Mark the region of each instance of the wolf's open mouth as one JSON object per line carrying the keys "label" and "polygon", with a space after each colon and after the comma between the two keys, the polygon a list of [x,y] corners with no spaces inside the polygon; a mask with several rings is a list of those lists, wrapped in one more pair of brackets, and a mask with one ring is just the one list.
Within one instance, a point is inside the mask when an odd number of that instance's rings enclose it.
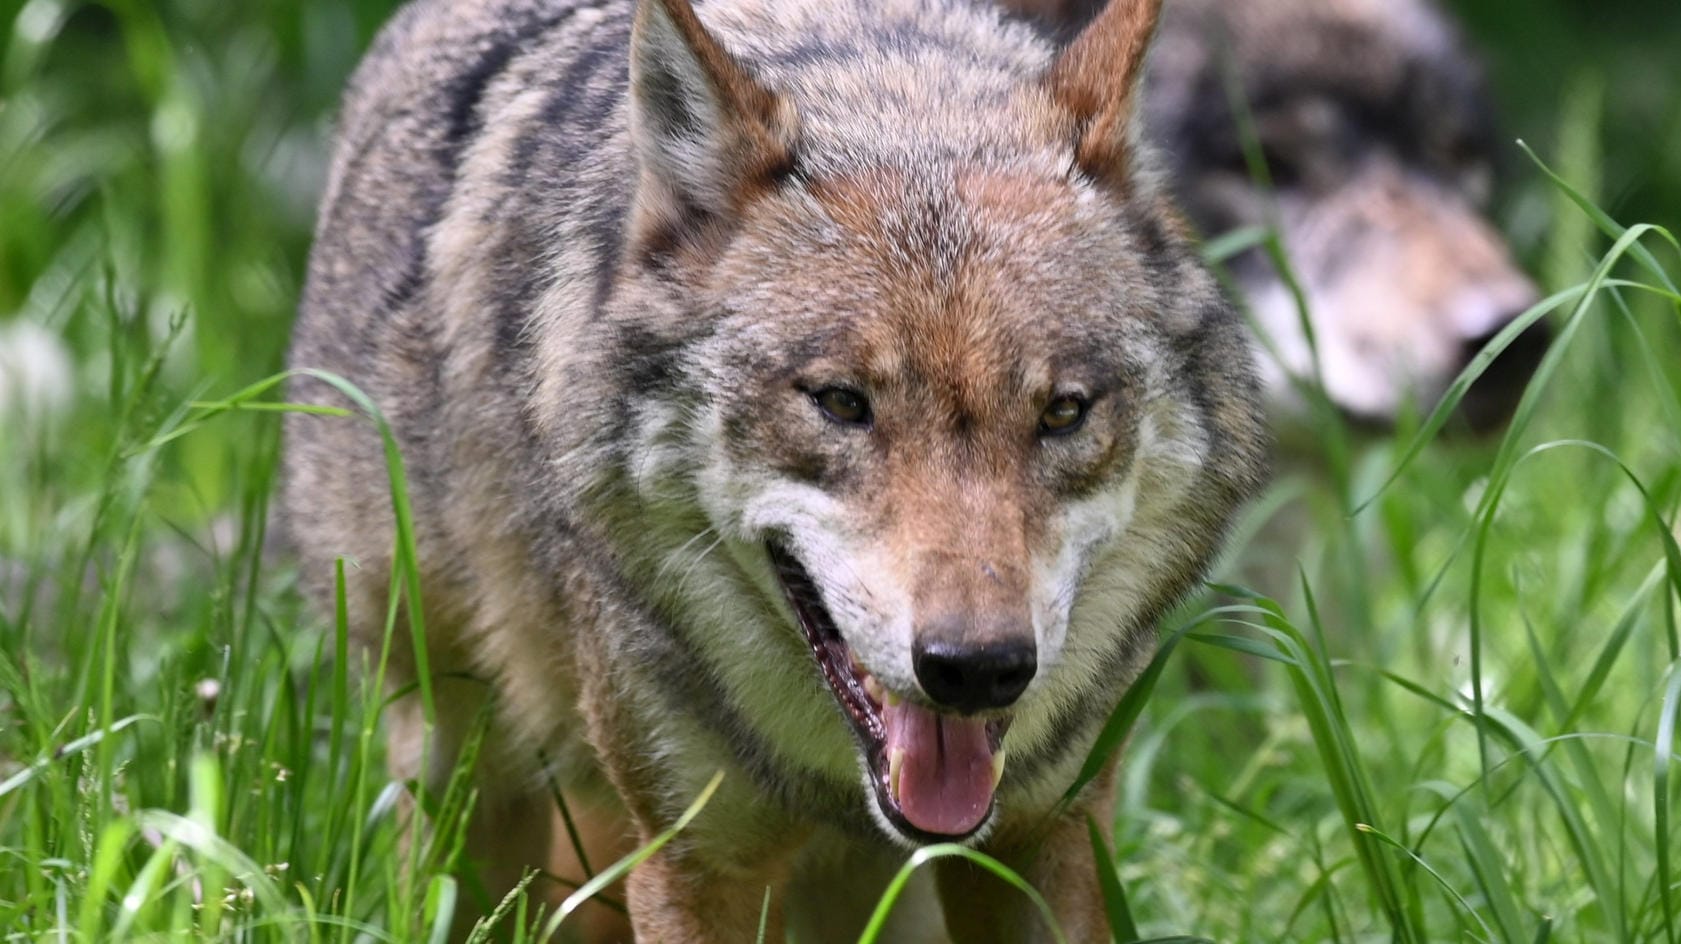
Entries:
{"label": "wolf's open mouth", "polygon": [[822,602],[818,588],[801,564],[786,550],[772,543],[768,550],[780,582],[810,644],[824,676],[859,737],[880,809],[897,828],[912,838],[932,842],[965,837],[976,832],[992,812],[994,794],[1004,768],[1003,737],[1010,721],[1006,718],[971,718],[939,712],[889,692],[856,661]]}

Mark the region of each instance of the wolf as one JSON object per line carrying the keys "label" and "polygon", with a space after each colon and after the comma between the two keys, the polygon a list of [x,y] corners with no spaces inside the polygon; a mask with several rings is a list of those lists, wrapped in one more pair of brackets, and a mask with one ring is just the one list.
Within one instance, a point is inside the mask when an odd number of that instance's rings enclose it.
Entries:
{"label": "wolf", "polygon": [[[1497,160],[1494,112],[1478,62],[1448,16],[1427,0],[1171,0],[1148,65],[1144,98],[1150,133],[1169,156],[1175,196],[1202,232],[1213,236],[1248,227],[1275,226],[1302,292],[1301,300],[1260,249],[1232,259],[1230,273],[1255,317],[1261,369],[1274,421],[1285,433],[1316,422],[1310,385],[1319,381],[1328,400],[1359,427],[1386,428],[1408,411],[1430,409],[1477,353],[1539,297],[1486,214]],[[1539,322],[1519,335],[1460,402],[1456,427],[1483,434],[1503,427],[1549,341],[1548,327]],[[1098,12],[1095,0],[1000,0],[1009,10],[1058,35],[1076,31]],[[1240,117],[1245,109],[1272,191],[1257,187]],[[1304,301],[1313,337],[1302,326]]]}
{"label": "wolf", "polygon": [[[770,938],[853,939],[906,848],[942,840],[967,843],[1014,867],[1043,890],[1069,940],[1108,940],[1084,817],[1108,818],[1109,775],[1062,803],[1110,710],[1152,652],[1157,620],[1198,584],[1234,513],[1262,479],[1269,445],[1242,321],[1199,259],[1138,128],[1137,84],[1160,0],[1114,0],[1069,42],[964,0],[416,0],[384,28],[348,89],[290,357],[297,401],[345,403],[312,369],[348,377],[379,406],[403,461],[421,583],[432,718],[412,693],[394,700],[389,717],[393,774],[440,790],[477,718],[488,716],[466,849],[491,900],[533,866],[568,873],[553,786],[610,848],[645,843],[665,831],[720,771],[724,777],[697,820],[628,876],[628,928],[598,929],[660,943],[753,940],[768,893]],[[332,606],[334,559],[350,559],[344,598],[355,637],[376,646],[386,622],[397,536],[382,440],[362,423],[289,416],[282,501],[286,529],[316,601]],[[962,942],[1047,940],[1038,912],[980,871],[942,859],[909,911]],[[411,691],[422,662],[399,652],[389,672],[396,690]]]}

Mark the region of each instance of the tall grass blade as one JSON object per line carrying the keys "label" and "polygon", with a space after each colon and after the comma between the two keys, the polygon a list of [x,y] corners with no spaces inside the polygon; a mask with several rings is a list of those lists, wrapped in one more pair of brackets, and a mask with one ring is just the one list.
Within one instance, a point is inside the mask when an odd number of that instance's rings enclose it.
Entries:
{"label": "tall grass blade", "polygon": [[880,937],[893,908],[913,875],[920,869],[941,859],[954,858],[964,859],[1007,883],[1023,895],[1033,904],[1049,930],[1052,940],[1060,944],[1069,944],[1052,910],[1040,892],[1014,871],[991,856],[958,844],[934,844],[917,849],[890,882],[859,939],[859,944],[882,944]]}
{"label": "tall grass blade", "polygon": [[1115,944],[1135,944],[1140,936],[1132,916],[1130,907],[1115,867],[1114,858],[1095,819],[1088,814],[1087,819],[1088,830],[1097,876],[1110,929]]}
{"label": "tall grass blade", "polygon": [[1460,908],[1464,913],[1475,921],[1487,940],[1499,940],[1478,912],[1446,879],[1442,874],[1407,846],[1384,833],[1369,826],[1363,824],[1358,827],[1359,831],[1375,839],[1417,863]]}
{"label": "tall grass blade", "polygon": [[715,775],[671,826],[642,847],[602,871],[566,898],[546,926],[540,940],[551,940],[566,919],[587,901],[629,874],[632,869],[649,859],[685,829],[703,810],[723,781],[724,774],[721,770]]}
{"label": "tall grass blade", "polygon": [[1675,916],[1676,885],[1673,879],[1671,857],[1670,801],[1669,773],[1673,763],[1677,711],[1681,709],[1681,663],[1673,663],[1670,668],[1660,712],[1658,731],[1654,745],[1653,798],[1656,843],[1658,895],[1666,941],[1672,944],[1677,940],[1677,924]]}

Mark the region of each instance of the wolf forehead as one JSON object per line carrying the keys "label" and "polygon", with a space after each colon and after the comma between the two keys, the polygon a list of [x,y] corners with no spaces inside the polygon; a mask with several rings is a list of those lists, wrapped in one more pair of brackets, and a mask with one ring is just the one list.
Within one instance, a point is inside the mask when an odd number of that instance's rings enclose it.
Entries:
{"label": "wolf forehead", "polygon": [[[1141,318],[1180,330],[1194,325],[1218,293],[1197,260],[1185,227],[1153,171],[1153,158],[1140,142],[1128,149],[1125,173],[1095,176],[1077,160],[1083,121],[1053,97],[1044,80],[1050,52],[1028,30],[1011,29],[1015,41],[971,55],[957,38],[939,34],[939,20],[877,25],[876,35],[763,47],[775,37],[759,34],[742,51],[749,68],[784,99],[797,127],[778,186],[758,189],[734,211],[729,240],[689,260],[714,272],[708,281],[736,292],[727,302],[756,317],[769,309],[796,322],[803,312],[817,317],[832,336],[853,333],[858,318],[874,318],[879,331],[919,331],[949,316],[984,322],[992,330],[1088,344],[1114,343],[1116,331]],[[786,40],[801,24],[783,24],[778,35]]]}
{"label": "wolf forehead", "polygon": [[735,293],[734,304],[770,304],[794,317],[806,312],[842,334],[863,316],[878,318],[881,330],[918,331],[956,318],[1007,332],[1078,342],[1103,341],[1138,319],[1147,321],[1187,300],[1173,290],[1204,278],[1171,219],[1144,208],[1112,207],[1098,185],[1072,173],[1050,174],[964,162],[908,169],[884,163],[839,175],[803,180],[747,209],[735,242],[716,259],[718,286]]}
{"label": "wolf forehead", "polygon": [[[835,4],[820,17],[803,10],[747,3],[701,7],[705,20],[751,80],[722,71],[735,96],[647,54],[633,86],[643,110],[632,129],[657,146],[642,172],[661,222],[645,244],[633,240],[612,306],[615,321],[655,370],[637,372],[657,399],[663,381],[722,400],[793,387],[851,386],[880,401],[882,419],[916,416],[931,434],[956,427],[1027,430],[1055,394],[1096,401],[1120,393],[1188,400],[1208,367],[1186,353],[1205,333],[1228,334],[1236,318],[1196,255],[1137,137],[1093,119],[1108,106],[1085,73],[1053,76],[1054,46],[1031,30],[970,6],[889,0],[879,4]],[[707,204],[699,214],[686,212],[662,177],[690,186],[689,142],[719,142],[694,194]],[[746,124],[760,130],[743,138],[719,138]]]}
{"label": "wolf forehead", "polygon": [[1055,50],[1033,31],[1018,24],[997,24],[986,11],[954,7],[935,12],[924,2],[887,0],[879,3],[802,4],[755,2],[703,6],[700,14],[728,48],[765,85],[789,96],[798,106],[807,158],[818,172],[836,172],[891,151],[937,156],[991,154],[1073,144],[1074,128],[1068,115],[1051,108],[1041,80]]}
{"label": "wolf forehead", "polygon": [[[1179,322],[1223,324],[1229,318],[1222,299],[1194,268],[1177,277],[1170,257],[1141,251],[1142,237],[1091,194],[1089,181],[972,169],[929,180],[887,170],[792,185],[786,195],[754,209],[711,280],[722,297],[723,318],[709,319],[708,356],[686,358],[710,393],[736,460],[766,461],[798,480],[866,489],[890,484],[869,457],[888,458],[905,483],[933,474],[1015,477],[1045,486],[1021,497],[1088,493],[1125,465],[1144,415],[1169,400],[1193,407],[1193,387],[1214,382],[1185,355],[1172,327]],[[832,386],[851,389],[869,399],[872,432],[867,440],[830,430],[796,391],[814,395]],[[1038,440],[1040,415],[1058,397],[1073,397],[1090,411],[1083,434],[1046,451]],[[1094,238],[1085,228],[1101,224],[1105,234]]]}
{"label": "wolf forehead", "polygon": [[1064,485],[1093,484],[1124,451],[1146,400],[1162,395],[1183,398],[1182,386],[1197,382],[1164,327],[1177,321],[1224,320],[1224,303],[1213,289],[1174,291],[1171,261],[1125,249],[1141,238],[1117,224],[1096,253],[1081,249],[1088,212],[1088,183],[971,170],[939,181],[907,181],[899,171],[876,172],[790,186],[786,197],[761,201],[711,277],[724,316],[703,318],[702,356],[674,355],[709,392],[743,457],[785,456],[785,470],[803,479],[834,483],[862,461],[841,443],[862,441],[814,433],[815,413],[795,393],[847,387],[870,400],[874,444],[904,457],[926,453],[931,462],[985,465],[1031,457],[1040,415],[1060,395],[1091,404],[1096,431],[1054,465],[1078,465],[1081,475],[1045,473]]}

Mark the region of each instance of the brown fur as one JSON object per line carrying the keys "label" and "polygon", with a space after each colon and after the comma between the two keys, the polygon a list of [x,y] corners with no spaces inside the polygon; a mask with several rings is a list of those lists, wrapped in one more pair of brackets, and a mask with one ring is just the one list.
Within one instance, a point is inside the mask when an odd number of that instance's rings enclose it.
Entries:
{"label": "brown fur", "polygon": [[[551,806],[555,785],[585,813],[594,865],[667,829],[716,772],[726,775],[703,815],[631,876],[624,893],[638,941],[750,940],[770,889],[772,939],[844,940],[855,935],[912,836],[879,806],[869,745],[830,690],[773,551],[800,563],[840,644],[883,690],[955,719],[918,681],[912,651],[934,638],[972,649],[1007,639],[1034,652],[1037,675],[1016,701],[984,712],[1012,718],[995,806],[967,839],[1041,881],[1074,941],[1104,938],[1082,815],[1108,816],[1106,790],[1089,791],[1045,836],[1035,832],[1071,780],[1103,719],[1151,651],[1154,621],[1198,582],[1237,504],[1257,485],[1265,443],[1246,344],[1236,318],[1197,259],[1132,128],[1131,80],[1156,12],[1154,0],[1122,0],[1069,50],[961,0],[714,0],[693,11],[685,0],[420,0],[397,14],[356,76],[346,106],[291,362],[347,375],[382,406],[406,461],[438,711],[430,726],[414,696],[396,700],[389,719],[394,772],[438,790],[482,704],[492,708],[467,856],[493,896],[533,865],[576,878]],[[313,415],[289,419],[284,511],[311,593],[329,606],[332,559],[353,557],[348,601],[354,634],[370,647],[382,638],[394,543],[380,442],[363,427]],[[985,935],[966,901],[977,880],[946,868],[907,907],[893,941],[941,936],[936,894],[962,940],[1041,940],[1024,900],[989,893]],[[868,396],[871,422],[848,425],[824,416],[815,393],[840,383]],[[1077,432],[1051,437],[1039,425],[1048,404],[1072,391],[1090,402]],[[396,652],[392,684],[413,684],[419,662]],[[624,927],[598,911],[586,934],[609,940]],[[331,388],[304,378],[297,398],[334,402]],[[1091,57],[1115,52],[1134,65],[1105,71]],[[535,890],[553,903],[567,888],[541,881]]]}
{"label": "brown fur", "polygon": [[1160,0],[1146,2],[1108,5],[1057,61],[1048,79],[1053,92],[1063,106],[1085,123],[1076,151],[1081,165],[1094,174],[1124,179],[1126,133],[1132,122],[1138,77],[1161,10]]}

